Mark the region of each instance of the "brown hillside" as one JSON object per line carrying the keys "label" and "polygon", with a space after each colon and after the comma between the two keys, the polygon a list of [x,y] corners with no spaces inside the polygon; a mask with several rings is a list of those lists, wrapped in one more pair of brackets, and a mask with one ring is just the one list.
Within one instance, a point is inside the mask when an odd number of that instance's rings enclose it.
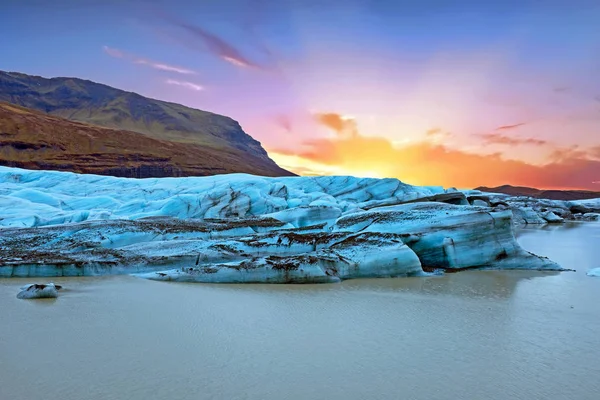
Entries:
{"label": "brown hillside", "polygon": [[240,172],[269,176],[282,176],[291,174],[275,165],[267,158],[255,156],[246,152],[156,139],[136,132],[108,128],[72,121],[42,113],[8,103],[0,102],[0,165],[33,169],[45,169],[139,178],[175,176],[196,176]]}

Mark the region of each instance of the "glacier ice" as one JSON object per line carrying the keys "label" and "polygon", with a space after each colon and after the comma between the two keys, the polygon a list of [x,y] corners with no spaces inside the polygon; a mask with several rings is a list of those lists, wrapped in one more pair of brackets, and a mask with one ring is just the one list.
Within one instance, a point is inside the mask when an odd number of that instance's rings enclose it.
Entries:
{"label": "glacier ice", "polygon": [[24,286],[19,289],[22,290],[18,293],[17,298],[22,299],[30,299],[51,298],[55,298],[58,296],[58,292],[62,287],[53,283],[49,283],[47,284],[29,284]]}
{"label": "glacier ice", "polygon": [[600,277],[600,268],[593,268],[587,272],[587,275],[593,277]]}
{"label": "glacier ice", "polygon": [[513,233],[513,221],[521,220],[538,223],[559,222],[574,205],[592,213],[597,203],[534,201],[472,191],[412,186],[395,179],[375,179],[344,176],[271,178],[240,174],[204,177],[135,179],[0,167],[0,277],[77,276],[130,273],[156,280],[217,282],[323,283],[362,277],[413,276],[432,271],[477,268],[561,270],[560,266],[545,258],[531,254],[518,246]]}

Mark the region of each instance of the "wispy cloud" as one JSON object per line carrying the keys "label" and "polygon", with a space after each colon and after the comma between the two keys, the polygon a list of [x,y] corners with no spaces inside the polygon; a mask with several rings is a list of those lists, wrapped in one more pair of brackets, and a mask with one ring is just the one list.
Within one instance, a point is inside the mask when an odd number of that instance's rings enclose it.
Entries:
{"label": "wispy cloud", "polygon": [[519,124],[501,126],[495,129],[495,131],[510,130],[515,129],[524,125],[526,125],[526,123],[517,123]]}
{"label": "wispy cloud", "polygon": [[292,130],[292,124],[291,120],[287,115],[283,114],[279,114],[274,116],[274,123],[278,126],[282,128],[285,132],[290,133]]}
{"label": "wispy cloud", "polygon": [[120,58],[126,60],[135,64],[145,65],[155,69],[165,71],[172,72],[180,74],[191,75],[196,74],[196,72],[190,69],[185,68],[164,63],[155,61],[137,56],[118,49],[107,46],[103,46],[103,51],[108,55],[115,58]]}
{"label": "wispy cloud", "polygon": [[[262,68],[259,64],[251,60],[247,57],[237,48],[232,44],[223,38],[215,34],[208,31],[200,26],[189,23],[166,13],[161,12],[160,15],[164,20],[183,30],[196,39],[200,39],[206,50],[224,61],[241,68]],[[191,45],[188,38],[178,38],[189,47]]]}
{"label": "wispy cloud", "polygon": [[151,61],[149,60],[139,59],[135,61],[136,64],[140,64],[147,65],[153,68],[166,71],[179,73],[180,74],[196,74],[196,72],[191,70],[166,64]]}
{"label": "wispy cloud", "polygon": [[443,131],[439,128],[433,128],[426,131],[426,136],[434,136],[439,134]]}
{"label": "wispy cloud", "polygon": [[427,130],[425,133],[426,138],[430,141],[435,142],[441,142],[448,139],[454,135],[450,132],[444,131],[440,128],[434,128]]}
{"label": "wispy cloud", "polygon": [[576,158],[587,158],[591,155],[589,150],[583,149],[577,145],[573,145],[569,147],[557,148],[550,154],[549,159],[555,162],[564,162],[564,161]]}
{"label": "wispy cloud", "polygon": [[525,138],[519,137],[509,136],[499,133],[488,133],[486,134],[479,134],[473,135],[482,139],[485,144],[509,145],[511,146],[522,145],[526,145],[543,146],[549,143],[545,140],[534,138]]}
{"label": "wispy cloud", "polygon": [[104,47],[103,45],[103,51],[107,54],[112,57],[119,58],[126,58],[126,55],[120,50],[115,48],[111,48],[111,47],[105,45]]}
{"label": "wispy cloud", "polygon": [[200,85],[187,81],[181,81],[172,79],[168,79],[164,82],[171,85],[173,85],[185,87],[189,89],[197,91],[201,91],[205,88]]}

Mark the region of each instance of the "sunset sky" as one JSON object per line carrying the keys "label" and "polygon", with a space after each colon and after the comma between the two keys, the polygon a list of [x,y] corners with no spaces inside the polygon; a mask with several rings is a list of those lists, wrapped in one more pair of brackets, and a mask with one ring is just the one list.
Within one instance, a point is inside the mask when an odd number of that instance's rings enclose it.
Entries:
{"label": "sunset sky", "polygon": [[231,116],[240,122],[247,133],[258,139],[280,165],[302,175],[333,174],[399,178],[407,183],[464,187],[507,184],[552,188],[600,189],[600,0],[495,1],[457,0],[386,1],[380,0],[214,0],[183,1],[3,0],[0,6],[0,69],[45,76],[71,76],[88,79],[145,95]]}

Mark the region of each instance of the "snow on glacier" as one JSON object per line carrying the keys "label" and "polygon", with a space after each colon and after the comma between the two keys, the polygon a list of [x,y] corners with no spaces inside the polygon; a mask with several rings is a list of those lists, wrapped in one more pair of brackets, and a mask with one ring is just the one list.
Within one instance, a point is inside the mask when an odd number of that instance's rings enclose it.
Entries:
{"label": "snow on glacier", "polygon": [[325,216],[332,221],[348,210],[358,209],[383,200],[406,201],[442,192],[442,187],[418,187],[406,184],[396,179],[359,178],[346,176],[324,177],[292,177],[272,178],[241,174],[233,174],[202,177],[134,179],[53,171],[34,171],[0,166],[0,226],[27,227],[106,219],[137,219],[145,217],[167,216],[181,218],[224,218],[271,214],[287,221],[310,225],[313,213],[320,221]]}

